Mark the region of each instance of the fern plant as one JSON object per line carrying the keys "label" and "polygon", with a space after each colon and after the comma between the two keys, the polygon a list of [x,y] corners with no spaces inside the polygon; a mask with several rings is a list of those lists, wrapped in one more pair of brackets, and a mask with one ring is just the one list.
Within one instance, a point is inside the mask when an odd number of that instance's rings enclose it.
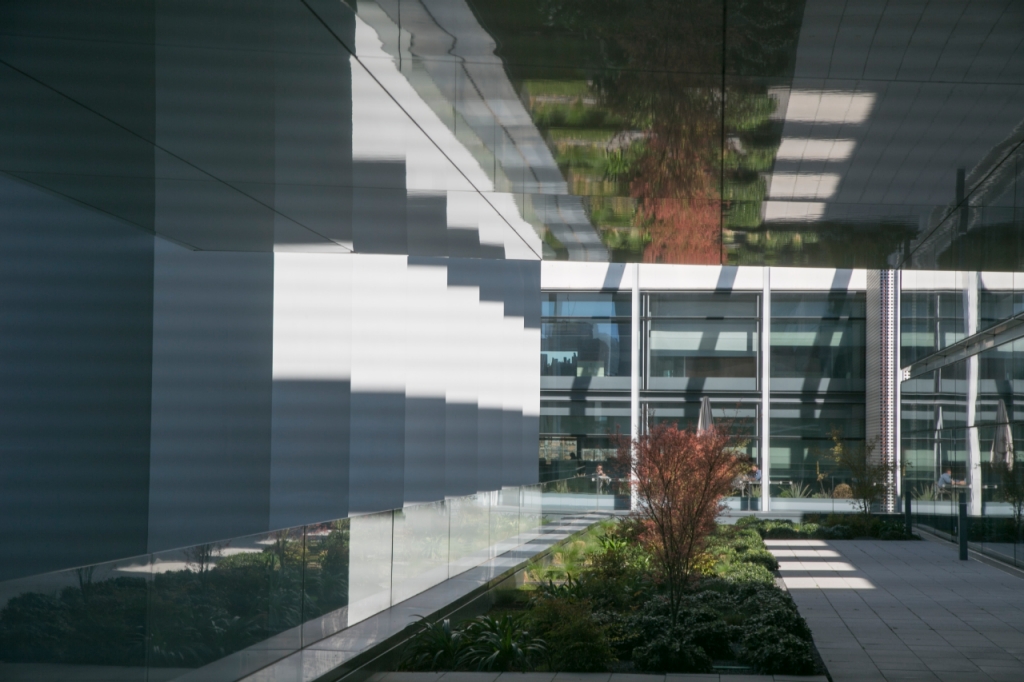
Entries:
{"label": "fern plant", "polygon": [[465,627],[465,635],[468,641],[460,662],[467,668],[479,671],[506,671],[527,672],[533,669],[535,661],[539,660],[548,650],[542,640],[534,636],[525,628],[523,619],[506,615],[497,619],[486,616],[477,617]]}
{"label": "fern plant", "polygon": [[462,630],[452,627],[449,619],[437,622],[425,623],[421,629],[408,643],[401,667],[407,670],[421,671],[456,670],[462,666],[468,642]]}

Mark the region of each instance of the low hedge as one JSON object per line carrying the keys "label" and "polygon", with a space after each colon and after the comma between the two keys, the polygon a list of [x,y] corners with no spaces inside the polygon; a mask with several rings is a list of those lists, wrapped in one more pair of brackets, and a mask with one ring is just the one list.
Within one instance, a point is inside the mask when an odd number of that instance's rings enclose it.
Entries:
{"label": "low hedge", "polygon": [[788,520],[766,519],[750,516],[739,519],[736,525],[745,530],[753,530],[765,539],[809,539],[842,540],[861,538],[868,538],[886,540],[913,540],[917,537],[905,533],[905,524],[902,520],[859,514],[831,514],[823,517],[819,515],[806,515],[803,523],[796,524]]}

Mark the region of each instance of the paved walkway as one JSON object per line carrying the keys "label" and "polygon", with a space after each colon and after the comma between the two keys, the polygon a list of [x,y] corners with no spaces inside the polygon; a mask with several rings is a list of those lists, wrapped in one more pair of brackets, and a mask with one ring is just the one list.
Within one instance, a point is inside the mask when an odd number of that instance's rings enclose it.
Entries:
{"label": "paved walkway", "polygon": [[781,576],[811,629],[818,648],[834,682],[902,681],[943,682],[1021,682],[1024,678],[1024,580],[976,560],[959,562],[957,545],[934,541],[854,541],[766,540],[766,544],[779,560]]}

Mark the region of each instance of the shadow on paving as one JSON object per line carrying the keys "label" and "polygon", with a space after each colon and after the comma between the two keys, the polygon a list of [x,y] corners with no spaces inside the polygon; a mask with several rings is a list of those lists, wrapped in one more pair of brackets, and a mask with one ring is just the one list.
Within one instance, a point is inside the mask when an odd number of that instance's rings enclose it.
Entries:
{"label": "shadow on paving", "polygon": [[941,682],[1018,682],[1024,679],[1024,580],[977,561],[959,562],[957,547],[937,542],[863,540],[841,541],[807,540],[766,540],[766,544],[779,560],[782,579],[812,631],[814,640],[834,682],[902,681]]}

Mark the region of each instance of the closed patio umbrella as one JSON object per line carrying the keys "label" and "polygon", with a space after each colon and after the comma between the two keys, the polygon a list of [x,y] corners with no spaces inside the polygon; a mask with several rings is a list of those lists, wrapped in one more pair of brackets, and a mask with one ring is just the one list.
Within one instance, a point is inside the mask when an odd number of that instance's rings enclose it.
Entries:
{"label": "closed patio umbrella", "polygon": [[934,461],[934,466],[935,476],[938,477],[941,469],[941,442],[943,425],[943,417],[942,406],[940,405],[935,408],[936,412],[933,449]]}
{"label": "closed patio umbrella", "polygon": [[704,432],[711,428],[713,424],[712,412],[709,398],[706,396],[702,397],[697,428],[698,432]]}
{"label": "closed patio umbrella", "polygon": [[1014,455],[1012,431],[1009,418],[1004,400],[1000,398],[997,405],[996,420],[996,429],[990,451],[990,463],[1005,462],[1011,470],[1014,462]]}

